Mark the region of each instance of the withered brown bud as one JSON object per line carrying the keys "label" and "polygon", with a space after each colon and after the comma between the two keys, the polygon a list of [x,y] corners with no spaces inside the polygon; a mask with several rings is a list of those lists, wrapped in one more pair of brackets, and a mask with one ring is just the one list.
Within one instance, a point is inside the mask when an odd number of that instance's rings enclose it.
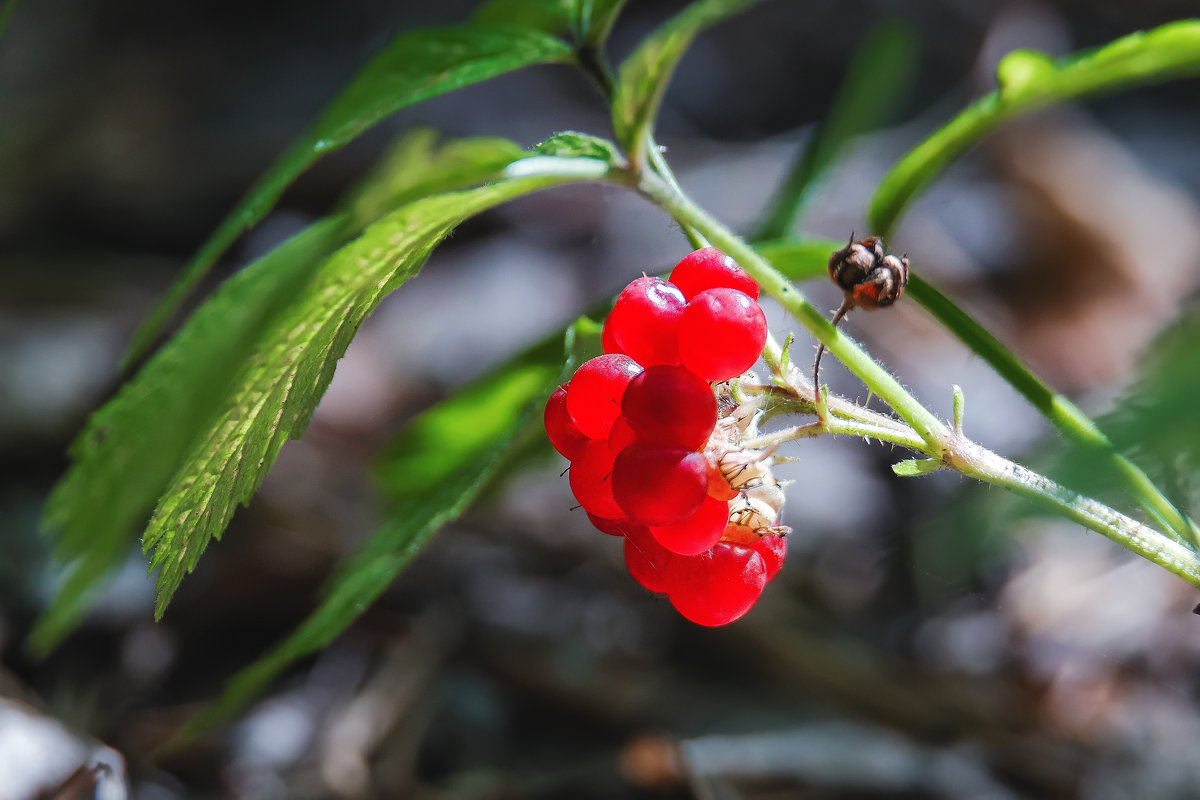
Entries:
{"label": "withered brown bud", "polygon": [[893,255],[886,255],[866,275],[864,279],[851,290],[853,300],[852,305],[870,310],[890,306],[900,297],[907,284],[909,263],[907,258]]}
{"label": "withered brown bud", "polygon": [[[908,258],[887,254],[880,237],[868,237],[855,242],[852,234],[846,246],[834,252],[828,263],[828,272],[831,279],[843,292],[843,302],[831,321],[835,328],[849,311],[856,308],[871,310],[892,305],[900,298],[907,284],[909,275],[909,263]],[[813,368],[814,399],[819,403],[819,378],[821,358],[826,348],[822,343],[818,348]]]}
{"label": "withered brown bud", "polygon": [[885,257],[885,252],[879,237],[868,237],[855,243],[852,238],[846,247],[833,253],[828,264],[828,270],[831,280],[844,291],[849,292],[866,279],[868,275]]}

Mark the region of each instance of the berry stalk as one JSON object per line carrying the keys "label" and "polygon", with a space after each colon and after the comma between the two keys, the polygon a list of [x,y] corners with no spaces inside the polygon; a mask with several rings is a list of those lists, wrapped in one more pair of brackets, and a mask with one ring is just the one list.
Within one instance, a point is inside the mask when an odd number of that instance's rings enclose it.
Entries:
{"label": "berry stalk", "polygon": [[948,431],[944,423],[931,413],[892,376],[846,335],[842,334],[781,274],[767,263],[752,247],[680,192],[675,191],[654,176],[643,174],[637,185],[639,191],[674,217],[682,224],[696,229],[716,247],[729,255],[840,361],[892,408],[931,446],[938,446]]}
{"label": "berry stalk", "polygon": [[[666,211],[682,225],[694,229],[731,257],[875,394],[885,401],[904,421],[915,436],[909,442],[897,431],[866,432],[871,423],[844,425],[820,413],[817,426],[801,426],[792,431],[798,437],[824,432],[842,432],[875,436],[911,448],[967,476],[1001,486],[1094,530],[1200,588],[1200,555],[1170,537],[1095,500],[1072,491],[1035,472],[1006,459],[956,433],[921,404],[861,348],[835,328],[784,276],[772,267],[753,248],[683,194],[651,174],[641,173],[636,176],[625,175],[642,195]],[[816,412],[824,406],[811,387]],[[801,386],[797,383],[792,390],[800,397]],[[848,412],[840,403],[838,417]]]}

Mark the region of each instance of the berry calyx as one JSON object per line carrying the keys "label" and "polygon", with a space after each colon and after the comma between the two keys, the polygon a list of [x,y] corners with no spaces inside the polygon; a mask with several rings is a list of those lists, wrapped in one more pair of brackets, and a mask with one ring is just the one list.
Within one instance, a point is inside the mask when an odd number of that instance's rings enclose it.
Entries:
{"label": "berry calyx", "polygon": [[760,554],[751,548],[720,542],[709,551],[691,558],[679,557],[672,559],[668,567],[666,583],[667,593],[671,603],[682,616],[697,624],[710,627],[727,624],[743,616],[756,602],[766,584],[766,567]]}
{"label": "berry calyx", "polygon": [[553,392],[547,402],[544,414],[544,424],[549,439],[554,449],[569,460],[575,459],[588,439],[579,430],[568,413],[566,402],[568,384],[564,384]]}
{"label": "berry calyx", "polygon": [[611,327],[612,341],[621,350],[643,366],[679,363],[678,326],[687,302],[682,293],[673,284],[656,277],[643,277],[632,282],[620,293],[606,323],[606,327]]}
{"label": "berry calyx", "polygon": [[659,365],[649,367],[630,382],[621,404],[622,416],[641,441],[693,450],[702,447],[712,433],[717,419],[717,403],[710,385],[690,371],[680,366]]}
{"label": "berry calyx", "polygon": [[626,534],[624,548],[624,559],[627,569],[636,582],[653,593],[665,593],[667,589],[667,572],[674,555],[655,540],[647,528],[634,526]]}
{"label": "berry calyx", "polygon": [[766,341],[767,331],[765,316],[756,301],[741,291],[727,288],[717,288],[700,292],[690,301],[679,322],[679,353],[684,366],[704,379],[715,382],[728,380],[748,370],[758,358]]}
{"label": "berry calyx", "polygon": [[659,526],[651,526],[650,531],[654,538],[666,549],[679,555],[690,556],[702,553],[712,548],[722,537],[728,521],[728,503],[706,496],[696,512],[680,522]]}
{"label": "berry calyx", "polygon": [[751,276],[739,267],[733,259],[715,248],[707,247],[693,252],[683,258],[672,271],[669,280],[678,287],[685,298],[690,301],[693,297],[701,292],[715,288],[729,288],[738,290],[757,300],[760,294],[760,287]]}
{"label": "berry calyx", "polygon": [[578,368],[568,385],[566,403],[569,414],[580,432],[591,439],[606,439],[615,420],[620,416],[621,400],[630,381],[642,372],[642,366],[627,355],[615,354],[605,354],[589,360]]}
{"label": "berry calyx", "polygon": [[624,518],[625,514],[614,498],[612,476],[614,457],[605,440],[590,440],[585,443],[578,457],[572,461],[569,474],[570,487],[576,499],[588,513],[602,519],[613,520]]}
{"label": "berry calyx", "polygon": [[666,525],[684,520],[696,512],[706,496],[708,481],[708,469],[706,460],[701,454],[678,448],[666,448],[636,443],[627,447],[617,455],[612,472],[612,491],[618,505],[630,519],[648,525]]}

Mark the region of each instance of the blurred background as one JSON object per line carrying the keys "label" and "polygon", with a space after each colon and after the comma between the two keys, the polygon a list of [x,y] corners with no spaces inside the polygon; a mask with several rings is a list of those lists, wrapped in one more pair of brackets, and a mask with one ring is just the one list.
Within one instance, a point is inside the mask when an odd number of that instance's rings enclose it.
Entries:
{"label": "blurred background", "polygon": [[[243,191],[366,59],[400,29],[466,20],[473,3],[24,1],[0,43],[0,797],[243,798],[1186,798],[1200,795],[1200,625],[1193,588],[1094,534],[951,474],[901,481],[889,469],[903,454],[853,440],[806,441],[788,449],[790,559],[756,608],[739,623],[715,631],[692,626],[624,574],[619,543],[590,529],[552,458],[507,478],[476,510],[442,531],[382,599],[324,653],[297,664],[234,723],[162,761],[146,757],[235,672],[296,627],[337,560],[356,549],[381,515],[368,478],[372,458],[412,415],[615,292],[637,274],[669,267],[689,249],[678,229],[643,202],[615,188],[573,187],[522,199],[469,222],[437,251],[421,276],[385,302],[356,338],[303,440],[288,444],[260,493],[186,580],[162,623],[152,623],[152,587],[135,550],[79,631],[44,662],[30,659],[21,644],[57,580],[36,518],[83,418],[119,386],[118,357],[137,323]],[[1190,79],[1041,112],[1006,127],[956,164],[915,203],[888,244],[1009,343],[1050,384],[1111,423],[1182,505],[1193,509],[1198,433],[1188,405],[1172,420],[1138,417],[1138,388],[1199,374],[1193,313],[1200,276],[1200,86]],[[658,135],[687,190],[730,225],[751,227],[795,154],[833,103],[856,48],[876,22],[899,21],[917,42],[913,77],[886,126],[849,146],[808,209],[804,231],[834,238],[867,233],[862,212],[877,181],[901,154],[991,85],[997,58],[1018,47],[1065,53],[1196,12],[1196,3],[935,1],[796,4],[776,0],[704,34],[683,61],[667,96]],[[326,211],[401,131],[427,124],[449,136],[501,134],[529,146],[562,129],[610,132],[599,95],[568,67],[535,67],[403,111],[309,171],[221,263],[223,277]],[[940,415],[949,416],[954,382],[967,394],[966,432],[986,446],[1038,468],[1070,473],[1051,431],[1022,399],[911,301],[886,313],[852,315],[845,326]],[[683,3],[634,0],[619,20],[610,46],[615,61]],[[851,398],[864,391],[830,358],[822,377]],[[807,290],[823,308],[837,305],[834,287],[818,282]],[[811,341],[799,335],[795,357],[807,360]]]}

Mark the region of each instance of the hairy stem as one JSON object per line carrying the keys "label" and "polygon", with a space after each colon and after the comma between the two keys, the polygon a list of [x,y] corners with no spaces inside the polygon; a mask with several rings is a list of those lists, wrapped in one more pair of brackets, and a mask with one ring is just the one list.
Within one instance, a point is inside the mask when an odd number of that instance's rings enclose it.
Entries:
{"label": "hairy stem", "polygon": [[1010,490],[1102,534],[1200,588],[1200,559],[1194,551],[1157,530],[1141,523],[1095,500],[1079,494],[1027,468],[1006,459],[964,438],[954,435],[955,442],[942,462],[963,474]]}
{"label": "hairy stem", "polygon": [[[734,259],[774,298],[872,391],[885,402],[907,423],[898,430],[895,421],[881,422],[864,418],[868,410],[829,399],[829,414],[815,424],[793,428],[774,435],[779,441],[827,432],[871,436],[916,450],[963,474],[1008,489],[1100,533],[1200,588],[1200,555],[1165,534],[998,455],[969,440],[931,413],[865,352],[831,325],[789,281],[735,234],[694,203],[675,186],[667,184],[657,175],[641,171],[614,177],[629,184],[676,219],[684,228],[693,228]],[[767,347],[767,361],[794,400],[819,406],[815,388],[793,375],[792,364],[779,375],[779,366],[785,361],[782,351],[773,343]],[[775,443],[769,434],[759,439],[767,445]]]}
{"label": "hairy stem", "polygon": [[714,245],[732,257],[774,298],[875,394],[885,401],[931,446],[937,446],[948,430],[945,424],[920,404],[901,384],[848,337],[842,334],[781,274],[772,267],[743,240],[678,191],[673,189],[655,176],[643,174],[636,187],[647,197],[672,215],[683,225],[694,228]]}

